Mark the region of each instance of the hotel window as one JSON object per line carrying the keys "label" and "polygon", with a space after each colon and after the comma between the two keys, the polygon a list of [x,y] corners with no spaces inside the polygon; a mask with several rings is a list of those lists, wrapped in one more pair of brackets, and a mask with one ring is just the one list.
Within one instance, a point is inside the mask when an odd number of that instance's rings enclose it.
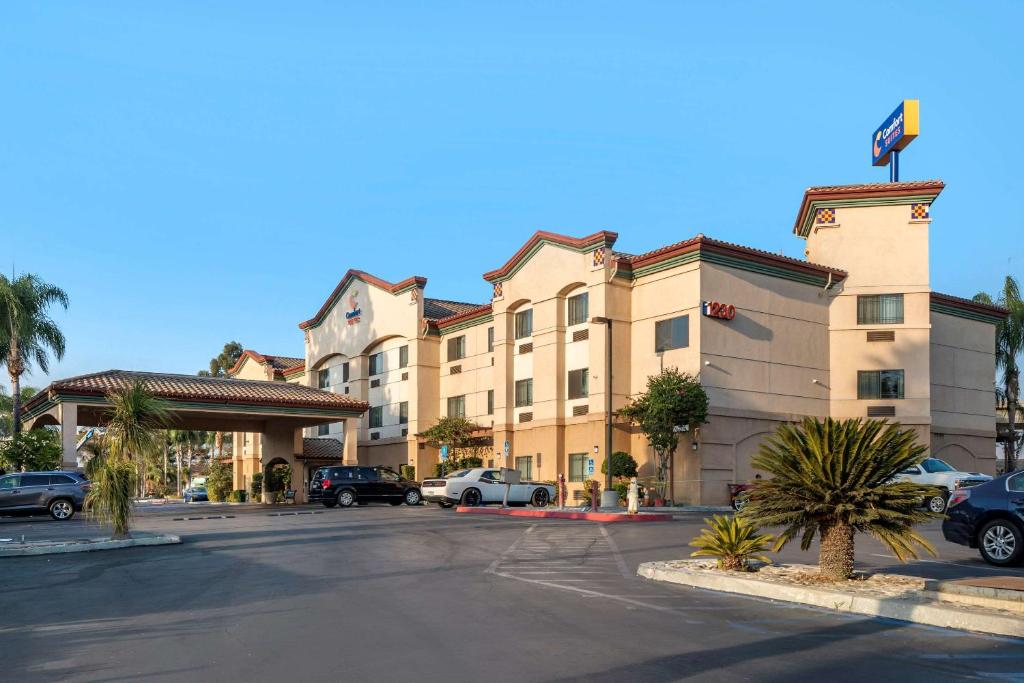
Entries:
{"label": "hotel window", "polygon": [[369,408],[369,428],[378,428],[382,427],[383,417],[383,406],[378,406]]}
{"label": "hotel window", "polygon": [[488,390],[487,395],[487,414],[493,415],[494,411],[494,390]]}
{"label": "hotel window", "polygon": [[586,480],[588,465],[588,453],[569,454],[569,482],[582,482]]}
{"label": "hotel window", "polygon": [[893,370],[858,371],[858,399],[904,399],[904,369]]}
{"label": "hotel window", "polygon": [[688,347],[688,315],[655,322],[655,353],[669,350]]}
{"label": "hotel window", "polygon": [[904,303],[903,294],[885,294],[883,295],[861,295],[857,297],[857,321],[858,325],[871,324],[904,324]]}
{"label": "hotel window", "polygon": [[384,352],[379,352],[369,356],[369,375],[375,375],[383,373],[384,359]]}
{"label": "hotel window", "polygon": [[399,402],[399,424],[408,424],[409,420],[409,405],[407,401]]}
{"label": "hotel window", "polygon": [[399,367],[404,368],[408,366],[408,359],[409,349],[408,344],[399,348]]}
{"label": "hotel window", "polygon": [[326,389],[330,387],[329,369],[322,369],[318,371],[318,389]]}
{"label": "hotel window", "polygon": [[522,481],[528,481],[532,479],[532,464],[533,459],[532,456],[521,456],[515,458],[516,468],[519,472]]}
{"label": "hotel window", "polygon": [[449,397],[447,400],[447,416],[463,418],[465,417],[465,395],[461,395],[459,396]]}
{"label": "hotel window", "polygon": [[465,358],[466,354],[466,338],[464,334],[457,337],[448,339],[447,344],[447,361],[452,361]]}
{"label": "hotel window", "polygon": [[589,395],[588,386],[588,368],[569,371],[568,376],[568,399],[574,399],[584,398]]}
{"label": "hotel window", "polygon": [[568,298],[568,326],[576,325],[584,323],[588,321],[588,294],[587,292]]}
{"label": "hotel window", "polygon": [[515,382],[515,407],[522,407],[531,406],[533,402],[533,383],[532,379],[524,379]]}
{"label": "hotel window", "polygon": [[516,313],[514,318],[515,330],[515,338],[519,339],[532,336],[533,329],[532,322],[532,309]]}
{"label": "hotel window", "polygon": [[330,424],[321,424],[323,425],[318,425],[317,430],[317,436],[329,436],[329,430]]}
{"label": "hotel window", "polygon": [[494,327],[489,327],[487,330],[487,352],[493,352],[494,346]]}
{"label": "hotel window", "polygon": [[348,382],[350,378],[350,363],[345,361],[342,365],[342,382]]}

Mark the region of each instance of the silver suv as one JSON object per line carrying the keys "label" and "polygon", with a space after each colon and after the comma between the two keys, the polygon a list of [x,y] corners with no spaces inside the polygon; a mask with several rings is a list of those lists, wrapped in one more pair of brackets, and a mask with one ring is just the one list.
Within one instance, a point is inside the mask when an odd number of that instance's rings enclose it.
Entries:
{"label": "silver suv", "polygon": [[92,484],[81,474],[74,471],[52,471],[48,472],[26,472],[9,474],[0,477],[0,514],[48,512],[54,519],[61,521],[70,519],[82,508],[86,494]]}

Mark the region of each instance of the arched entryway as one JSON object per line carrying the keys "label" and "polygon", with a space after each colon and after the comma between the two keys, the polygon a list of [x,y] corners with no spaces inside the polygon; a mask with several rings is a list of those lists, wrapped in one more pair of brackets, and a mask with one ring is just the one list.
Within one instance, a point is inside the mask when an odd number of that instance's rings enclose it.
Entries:
{"label": "arched entryway", "polygon": [[263,489],[265,502],[278,502],[283,501],[285,492],[290,490],[295,491],[293,479],[293,468],[287,460],[278,457],[269,461],[263,468]]}

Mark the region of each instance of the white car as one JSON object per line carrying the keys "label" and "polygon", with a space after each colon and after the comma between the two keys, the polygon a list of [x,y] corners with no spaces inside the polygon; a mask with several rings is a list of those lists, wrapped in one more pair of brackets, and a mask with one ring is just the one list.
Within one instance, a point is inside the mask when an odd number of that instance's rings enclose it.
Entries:
{"label": "white car", "polygon": [[938,487],[942,492],[926,500],[925,504],[932,513],[944,513],[951,492],[958,488],[964,488],[978,485],[990,481],[992,477],[983,473],[958,471],[947,463],[937,458],[926,458],[922,463],[902,471],[896,480]]}
{"label": "white car", "polygon": [[[475,506],[504,502],[507,485],[502,481],[500,468],[473,468],[454,472],[443,478],[426,479],[422,482],[421,493],[425,500],[436,503],[443,508],[449,508],[454,505]],[[544,507],[555,498],[555,485],[533,482],[524,482],[519,484],[512,484],[508,493],[509,505],[522,505],[531,504],[536,507]]]}

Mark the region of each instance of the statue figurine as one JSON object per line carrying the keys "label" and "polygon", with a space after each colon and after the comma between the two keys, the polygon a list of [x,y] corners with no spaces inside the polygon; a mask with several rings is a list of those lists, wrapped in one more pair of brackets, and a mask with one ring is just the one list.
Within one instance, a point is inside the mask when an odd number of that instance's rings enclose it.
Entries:
{"label": "statue figurine", "polygon": [[637,514],[639,506],[639,490],[636,477],[632,477],[627,492],[627,514]]}

